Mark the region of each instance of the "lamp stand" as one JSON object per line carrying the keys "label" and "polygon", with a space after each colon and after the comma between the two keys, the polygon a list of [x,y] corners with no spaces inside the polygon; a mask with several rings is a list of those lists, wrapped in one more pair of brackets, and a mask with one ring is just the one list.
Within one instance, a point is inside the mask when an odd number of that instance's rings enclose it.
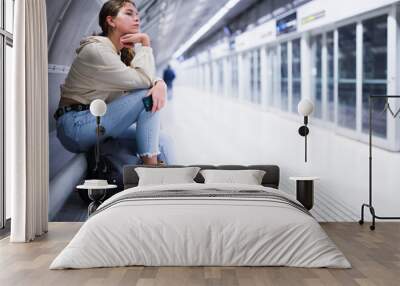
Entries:
{"label": "lamp stand", "polygon": [[100,136],[104,135],[105,133],[105,128],[102,126],[100,124],[101,121],[100,116],[96,116],[96,138],[95,157],[95,165],[94,172],[98,174],[98,170],[100,161]]}
{"label": "lamp stand", "polygon": [[[358,221],[361,226],[364,222],[364,207],[369,208],[372,218],[372,225],[370,225],[370,230],[375,230],[375,219],[392,220],[399,220],[400,217],[384,217],[376,215],[375,210],[373,206],[372,195],[372,133],[373,125],[372,116],[373,118],[372,106],[373,100],[378,99],[384,99],[388,100],[388,98],[395,98],[399,99],[400,97],[396,95],[378,96],[374,95],[370,95],[369,98],[369,203],[362,204],[361,209],[361,219]],[[390,111],[393,117],[396,118],[397,114],[395,114]],[[386,105],[384,110],[386,112]]]}
{"label": "lamp stand", "polygon": [[301,136],[305,137],[305,162],[307,162],[307,135],[309,134],[309,130],[307,126],[308,122],[308,116],[304,116],[304,125],[299,128],[298,131]]}

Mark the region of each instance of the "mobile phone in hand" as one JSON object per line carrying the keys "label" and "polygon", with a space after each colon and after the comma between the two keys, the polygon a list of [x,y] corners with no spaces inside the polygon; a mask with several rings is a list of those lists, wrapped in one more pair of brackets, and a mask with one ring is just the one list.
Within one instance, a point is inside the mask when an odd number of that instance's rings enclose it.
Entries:
{"label": "mobile phone in hand", "polygon": [[142,99],[144,106],[146,111],[148,112],[152,110],[153,104],[152,96],[150,95],[151,96],[147,96]]}

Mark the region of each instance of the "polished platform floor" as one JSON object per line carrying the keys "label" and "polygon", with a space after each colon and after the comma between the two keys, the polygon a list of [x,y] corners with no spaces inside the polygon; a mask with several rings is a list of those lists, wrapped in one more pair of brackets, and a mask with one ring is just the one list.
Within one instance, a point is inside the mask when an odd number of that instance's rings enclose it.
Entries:
{"label": "polished platform floor", "polygon": [[[333,178],[332,171],[342,172],[344,161],[342,157],[343,149],[338,153],[321,146],[329,146],[329,142],[334,140],[336,144],[343,144],[344,138],[333,136],[332,130],[314,127],[315,119],[310,119],[311,132],[308,141],[308,163],[304,164],[304,138],[298,135],[298,129],[303,119],[296,113],[287,114],[272,110],[266,111],[264,107],[249,102],[218,94],[214,94],[195,88],[177,85],[174,89],[174,94],[173,98],[162,112],[161,128],[164,133],[172,137],[176,155],[176,163],[184,165],[191,164],[238,164],[242,165],[261,164],[277,164],[280,168],[280,189],[286,192],[294,194],[295,190],[295,182],[290,180],[290,176],[317,176],[321,178],[315,182],[315,203],[311,212],[318,221],[325,222],[355,222],[359,220],[360,203],[365,197],[354,200],[351,205],[347,194],[337,195],[345,190],[349,191]],[[351,188],[352,193],[368,194],[368,172],[365,177],[357,178],[357,188]],[[367,160],[368,152],[367,145],[355,141],[350,143],[349,152],[363,150],[363,155]],[[388,206],[376,205],[380,211]],[[375,157],[379,154],[374,149]],[[320,167],[318,162],[324,162]],[[329,160],[330,156],[336,160]],[[385,196],[383,189],[381,196]]]}
{"label": "polished platform floor", "polygon": [[166,285],[171,286],[190,285],[209,286],[213,285],[240,286],[286,285],[290,286],[297,285],[329,285],[396,286],[400,285],[400,223],[384,222],[378,223],[376,231],[369,231],[368,224],[361,226],[356,223],[322,223],[323,227],[331,238],[344,253],[354,267],[348,270],[338,269],[314,269],[279,267],[130,267],[75,270],[48,270],[49,264],[66,245],[78,230],[83,223],[59,223],[49,223],[49,233],[29,244],[10,244],[8,237],[0,241],[0,285],[4,286],[31,285],[69,285],[118,285],[157,286]]}

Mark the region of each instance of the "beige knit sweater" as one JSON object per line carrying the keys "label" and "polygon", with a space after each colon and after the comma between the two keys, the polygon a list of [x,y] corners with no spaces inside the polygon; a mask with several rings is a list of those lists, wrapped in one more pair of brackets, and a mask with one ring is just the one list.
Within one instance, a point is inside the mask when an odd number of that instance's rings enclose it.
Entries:
{"label": "beige knit sweater", "polygon": [[72,64],[69,72],[63,85],[61,85],[61,97],[60,106],[66,105],[65,102],[75,101],[84,104],[88,104],[95,99],[102,99],[109,102],[122,95],[127,91],[138,89],[150,88],[155,81],[155,66],[153,53],[151,47],[137,46],[134,49],[135,55],[129,68],[123,63],[117,50],[109,38],[100,36],[91,36],[81,41],[80,46],[76,51],[77,55]]}

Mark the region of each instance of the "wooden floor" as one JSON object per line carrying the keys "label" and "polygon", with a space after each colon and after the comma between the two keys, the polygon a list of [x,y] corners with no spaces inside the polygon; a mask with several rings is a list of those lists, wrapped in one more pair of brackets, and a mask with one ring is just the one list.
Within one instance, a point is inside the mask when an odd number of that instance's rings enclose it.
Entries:
{"label": "wooden floor", "polygon": [[380,285],[385,286],[400,285],[400,223],[379,223],[375,232],[370,231],[367,225],[360,226],[355,223],[323,223],[323,227],[350,261],[354,268],[348,270],[334,269],[312,269],[281,267],[132,267],[79,270],[48,270],[49,264],[79,229],[82,223],[59,223],[50,223],[49,233],[43,237],[29,244],[10,244],[7,237],[0,241],[0,286],[35,285],[66,285],[70,286],[91,285],[165,285],[169,286],[190,285],[253,285],[257,286],[266,285],[364,285]]}

